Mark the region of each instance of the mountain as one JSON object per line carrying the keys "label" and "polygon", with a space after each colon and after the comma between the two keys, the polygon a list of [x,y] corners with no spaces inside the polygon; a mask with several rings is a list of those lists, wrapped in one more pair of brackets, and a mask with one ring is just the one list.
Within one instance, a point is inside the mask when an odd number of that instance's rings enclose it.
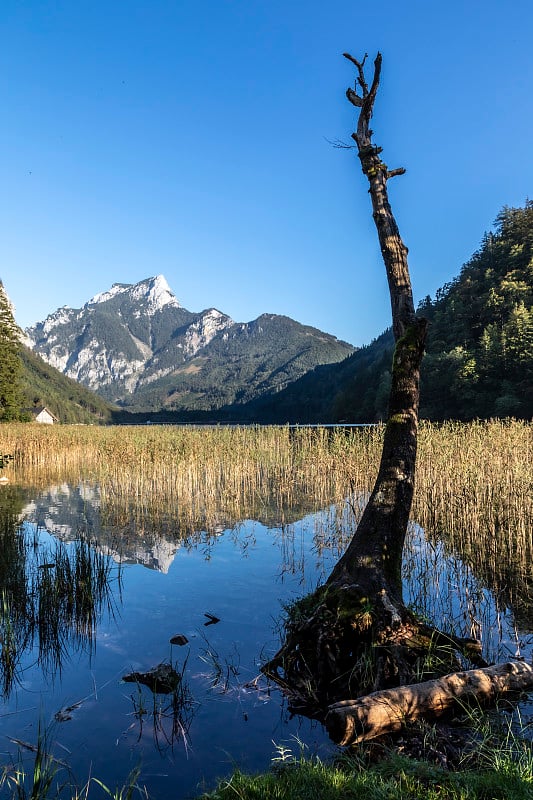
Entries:
{"label": "mountain", "polygon": [[[269,424],[308,424],[346,422],[359,422],[373,420],[375,416],[366,416],[367,412],[363,408],[362,417],[358,408],[345,407],[341,402],[346,389],[351,386],[356,377],[366,391],[371,389],[374,375],[380,379],[380,369],[387,370],[390,366],[393,349],[393,337],[390,329],[369,345],[358,349],[341,362],[317,366],[279,392],[266,393],[242,406],[231,405],[219,410],[217,417],[220,421]],[[388,393],[384,400],[386,408]]]}
{"label": "mountain", "polygon": [[[528,419],[533,418],[533,202],[527,201],[524,208],[504,208],[496,219],[494,231],[484,237],[480,248],[462,268],[458,277],[437,291],[435,299],[425,298],[417,311],[429,320],[427,345],[421,371],[420,417],[434,420],[486,418],[512,416]],[[317,367],[276,395],[265,395],[240,409],[223,409],[227,419],[238,416],[260,422],[337,422],[343,420],[356,423],[371,422],[386,418],[393,347],[392,331],[388,330],[366,347],[355,352],[341,363]]]}
{"label": "mountain", "polygon": [[151,411],[157,409],[176,411],[215,411],[223,406],[246,403],[266,393],[278,392],[317,365],[340,361],[353,352],[352,346],[314,328],[302,325],[287,317],[266,313],[252,322],[236,323],[227,315],[212,307],[196,314],[181,306],[163,276],[159,275],[134,284],[114,284],[110,290],[95,296],[80,309],[64,307],[25,331],[30,347],[48,363],[106,399],[131,411]]}

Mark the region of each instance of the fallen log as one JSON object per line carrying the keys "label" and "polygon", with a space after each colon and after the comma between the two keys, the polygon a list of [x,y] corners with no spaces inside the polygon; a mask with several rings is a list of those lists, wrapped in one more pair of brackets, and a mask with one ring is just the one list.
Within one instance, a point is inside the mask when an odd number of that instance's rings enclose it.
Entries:
{"label": "fallen log", "polygon": [[400,729],[405,722],[424,717],[434,718],[443,714],[458,703],[466,704],[473,701],[481,705],[491,705],[500,695],[510,692],[533,689],[533,668],[525,662],[515,661],[484,668],[452,673],[435,680],[378,691],[355,700],[340,701],[329,706],[325,720],[325,725],[332,740],[343,746],[360,742]]}

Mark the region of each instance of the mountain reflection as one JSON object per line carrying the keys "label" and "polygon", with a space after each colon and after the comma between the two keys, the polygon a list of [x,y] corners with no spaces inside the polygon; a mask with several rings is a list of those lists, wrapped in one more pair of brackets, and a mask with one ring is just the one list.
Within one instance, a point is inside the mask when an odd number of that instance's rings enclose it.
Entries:
{"label": "mountain reflection", "polygon": [[[63,483],[33,491],[32,497],[21,504],[20,515],[64,542],[76,541],[82,532],[85,537],[97,543],[98,549],[121,564],[139,564],[166,574],[180,548],[205,547],[207,557],[217,538],[224,532],[239,532],[244,520],[252,519],[268,528],[283,529],[307,515],[317,511],[316,499],[302,495],[290,508],[280,506],[275,497],[264,497],[260,508],[240,506],[231,513],[215,505],[201,508],[195,515],[190,507],[183,504],[174,508],[149,508],[142,502],[110,497],[109,492],[90,482],[81,482],[77,484]],[[248,542],[240,542],[245,548]]]}
{"label": "mountain reflection", "polygon": [[[267,527],[279,554],[278,580],[299,575],[303,587],[311,560],[317,580],[324,580],[333,562],[341,555],[353,534],[366,499],[362,493],[317,509],[317,499],[311,494],[292,494],[289,502],[266,491],[247,504],[216,495],[201,501],[201,493],[177,503],[151,504],[149,496],[127,497],[93,481],[62,482],[43,487],[7,485],[0,489],[0,583],[1,691],[7,695],[21,672],[23,658],[30,653],[49,675],[59,671],[68,653],[93,649],[98,621],[104,613],[112,613],[120,597],[121,571],[124,564],[137,564],[166,575],[179,551],[198,549],[206,561],[212,559],[222,534],[245,556],[255,547],[255,531],[248,519]],[[530,547],[518,536],[490,536],[490,546],[473,531],[472,520],[450,519],[424,519],[424,529],[413,524],[404,553],[404,576],[406,596],[419,611],[430,618],[443,620],[453,629],[464,629],[464,635],[478,635],[480,608],[486,604],[482,586],[494,593],[496,627],[500,614],[511,608],[521,631],[531,631],[531,606],[532,564]],[[309,515],[307,525],[312,527],[311,539],[304,540],[299,522]]]}

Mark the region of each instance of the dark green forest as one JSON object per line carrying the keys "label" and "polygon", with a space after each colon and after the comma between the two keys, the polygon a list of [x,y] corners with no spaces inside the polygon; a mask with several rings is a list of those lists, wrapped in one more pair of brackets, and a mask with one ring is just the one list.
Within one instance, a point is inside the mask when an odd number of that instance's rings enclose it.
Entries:
{"label": "dark green forest", "polygon": [[[485,235],[479,249],[463,267],[457,277],[438,291],[435,298],[426,297],[417,311],[429,320],[427,347],[422,366],[420,416],[432,420],[485,418],[511,416],[529,419],[533,416],[533,203],[528,200],[523,208],[504,208],[497,217],[493,231]],[[340,363],[317,368],[276,395],[265,397],[240,409],[241,418],[263,422],[372,422],[386,418],[393,348],[392,333],[386,330],[381,336]],[[227,409],[228,416],[239,416],[239,409]]]}
{"label": "dark green forest", "polygon": [[533,413],[533,202],[528,202],[523,209],[504,208],[497,218],[494,232],[485,235],[480,248],[464,266],[456,280],[441,289],[433,303],[428,298],[421,304],[420,312],[430,320],[430,333],[422,374],[422,416],[437,420],[450,417],[465,420],[476,418],[510,416],[530,418]]}
{"label": "dark green forest", "polygon": [[20,415],[21,397],[20,385],[21,371],[21,365],[18,357],[19,349],[19,338],[20,332],[14,320],[12,307],[4,288],[2,281],[0,279],[0,421],[10,421],[18,419]]}

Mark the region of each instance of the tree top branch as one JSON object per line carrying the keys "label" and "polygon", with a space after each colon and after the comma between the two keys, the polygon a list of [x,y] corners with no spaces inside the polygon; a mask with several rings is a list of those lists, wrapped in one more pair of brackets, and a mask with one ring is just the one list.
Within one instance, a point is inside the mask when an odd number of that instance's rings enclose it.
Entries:
{"label": "tree top branch", "polygon": [[360,61],[347,52],[342,55],[353,64],[357,70],[357,78],[355,83],[356,91],[358,83],[361,89],[362,97],[357,94],[357,92],[350,88],[346,92],[347,99],[355,106],[360,108],[356,140],[360,148],[370,143],[372,133],[369,128],[369,123],[373,113],[373,108],[379,85],[382,61],[382,55],[378,51],[374,63],[374,72],[371,86],[369,90],[364,73],[364,67],[367,57],[367,53],[361,61]]}

